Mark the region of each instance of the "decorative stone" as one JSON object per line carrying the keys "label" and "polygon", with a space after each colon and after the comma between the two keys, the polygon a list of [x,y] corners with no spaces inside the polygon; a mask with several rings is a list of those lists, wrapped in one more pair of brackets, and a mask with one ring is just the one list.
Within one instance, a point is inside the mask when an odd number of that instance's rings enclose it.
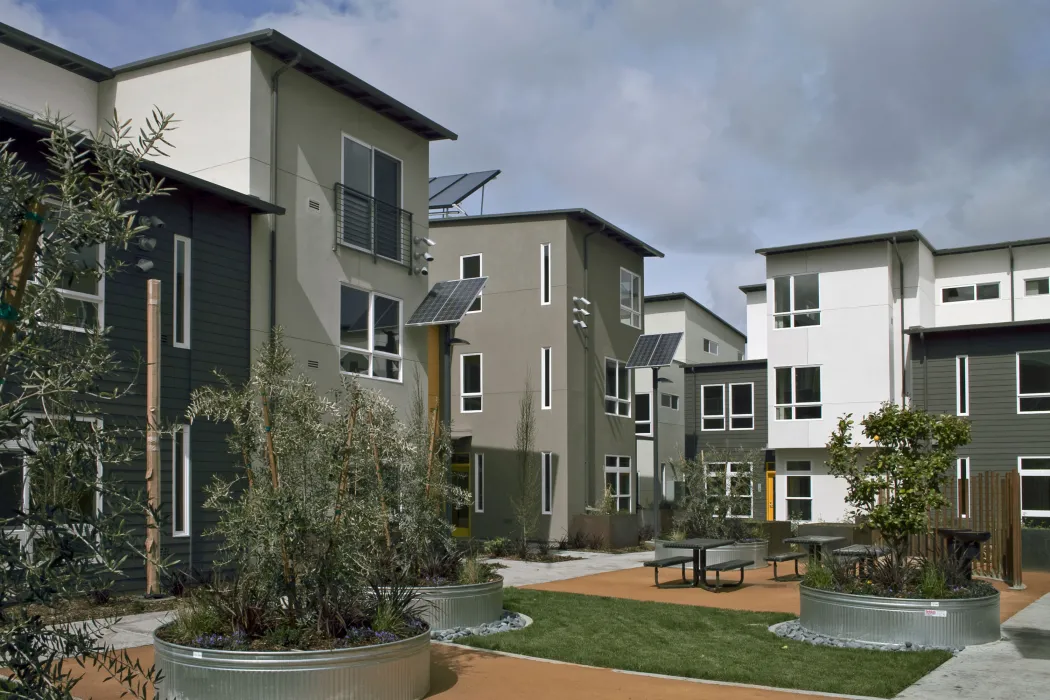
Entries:
{"label": "decorative stone", "polygon": [[791,620],[769,627],[770,631],[780,637],[796,641],[822,646],[829,646],[838,648],[865,649],[894,652],[908,652],[941,649],[957,655],[962,649],[923,645],[910,642],[903,644],[883,644],[831,637],[821,634],[814,633],[801,626],[800,620]]}
{"label": "decorative stone", "polygon": [[533,622],[526,616],[508,611],[504,611],[499,621],[472,627],[458,627],[442,630],[432,630],[431,637],[433,641],[442,642],[450,642],[469,636],[486,636],[525,628]]}

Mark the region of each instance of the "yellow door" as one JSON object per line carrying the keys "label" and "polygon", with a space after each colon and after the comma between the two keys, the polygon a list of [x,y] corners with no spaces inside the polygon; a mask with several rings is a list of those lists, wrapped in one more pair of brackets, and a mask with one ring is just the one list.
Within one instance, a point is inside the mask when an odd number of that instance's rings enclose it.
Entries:
{"label": "yellow door", "polygon": [[[458,453],[453,455],[451,467],[450,481],[452,485],[460,487],[469,493],[471,492],[469,454],[463,453]],[[453,535],[457,537],[469,537],[471,530],[471,509],[468,504],[452,510],[451,516],[454,527]]]}
{"label": "yellow door", "polygon": [[766,517],[767,521],[771,521],[775,520],[775,463],[767,463],[766,468]]}

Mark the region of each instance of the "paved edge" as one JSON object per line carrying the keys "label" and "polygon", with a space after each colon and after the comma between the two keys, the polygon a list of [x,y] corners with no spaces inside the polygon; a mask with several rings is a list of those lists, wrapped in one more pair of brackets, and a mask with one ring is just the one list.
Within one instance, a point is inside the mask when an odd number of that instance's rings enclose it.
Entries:
{"label": "paved edge", "polygon": [[874,696],[867,696],[840,694],[809,690],[786,688],[685,677],[586,665],[577,663],[494,650],[484,649],[451,642],[443,642],[431,641],[435,644],[485,654],[491,654],[525,660],[590,669],[607,671],[615,673],[717,686],[730,687],[822,697],[850,700],[887,700]]}

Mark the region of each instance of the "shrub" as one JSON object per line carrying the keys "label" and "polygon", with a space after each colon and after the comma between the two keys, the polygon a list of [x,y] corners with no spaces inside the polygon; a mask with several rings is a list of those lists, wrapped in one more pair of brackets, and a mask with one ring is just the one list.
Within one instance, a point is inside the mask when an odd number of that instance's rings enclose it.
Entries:
{"label": "shrub", "polygon": [[459,583],[464,584],[478,584],[488,582],[494,580],[495,576],[495,567],[487,563],[476,557],[470,557],[463,560],[459,573]]}
{"label": "shrub", "polygon": [[492,539],[485,543],[485,551],[492,557],[498,558],[507,556],[511,550],[511,544],[510,540],[504,537],[498,537]]}
{"label": "shrub", "polygon": [[[754,464],[762,464],[763,457],[760,451],[742,448],[710,448],[691,460],[677,460],[675,470],[684,483],[684,493],[676,501],[675,529],[684,531],[687,537],[706,537],[739,541],[756,538],[759,533],[757,523],[739,516],[751,513],[755,476]],[[728,464],[732,466],[732,474],[727,473]]]}
{"label": "shrub", "polygon": [[652,526],[647,524],[639,528],[639,544],[646,542],[653,539],[654,535],[654,530]]}

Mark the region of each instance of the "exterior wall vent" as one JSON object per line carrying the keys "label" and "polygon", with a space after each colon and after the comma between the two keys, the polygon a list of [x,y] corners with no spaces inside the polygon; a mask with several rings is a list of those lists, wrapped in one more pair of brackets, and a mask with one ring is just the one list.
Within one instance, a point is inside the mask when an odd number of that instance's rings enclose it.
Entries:
{"label": "exterior wall vent", "polygon": [[161,334],[161,344],[164,345],[170,344],[169,341],[169,335],[165,334]]}
{"label": "exterior wall vent", "polygon": [[319,367],[319,362],[315,360],[308,360],[307,364],[309,368],[314,369],[320,368]]}
{"label": "exterior wall vent", "polygon": [[316,212],[320,212],[320,202],[316,200],[312,199],[308,199],[308,205],[309,209]]}

